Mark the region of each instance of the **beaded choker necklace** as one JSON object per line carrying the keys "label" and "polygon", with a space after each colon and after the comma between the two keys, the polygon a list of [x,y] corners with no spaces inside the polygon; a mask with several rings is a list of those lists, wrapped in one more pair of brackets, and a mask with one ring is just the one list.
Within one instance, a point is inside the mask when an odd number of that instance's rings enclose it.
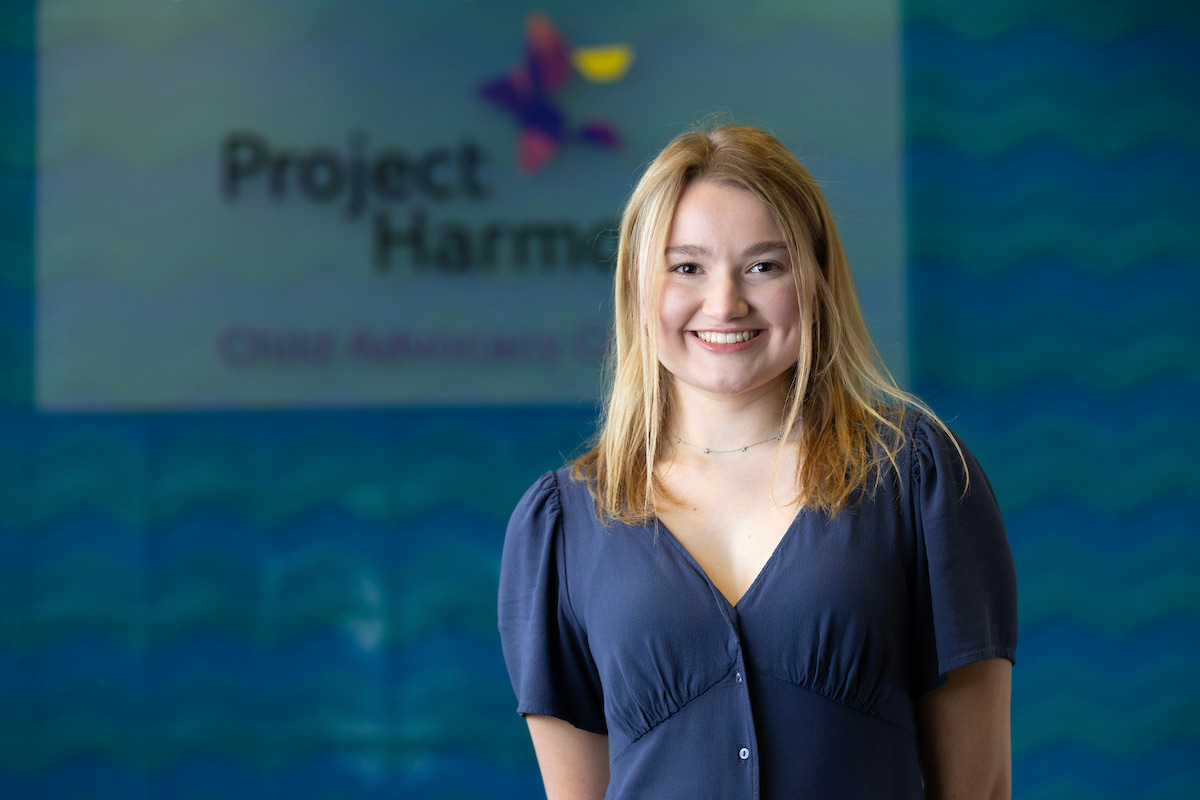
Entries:
{"label": "beaded choker necklace", "polygon": [[687,445],[693,448],[701,451],[704,455],[713,454],[724,454],[738,452],[744,452],[748,449],[771,441],[776,441],[781,439],[781,432],[763,440],[738,447],[724,450],[719,450],[700,446],[686,441],[677,436],[672,437],[676,444],[680,444]]}

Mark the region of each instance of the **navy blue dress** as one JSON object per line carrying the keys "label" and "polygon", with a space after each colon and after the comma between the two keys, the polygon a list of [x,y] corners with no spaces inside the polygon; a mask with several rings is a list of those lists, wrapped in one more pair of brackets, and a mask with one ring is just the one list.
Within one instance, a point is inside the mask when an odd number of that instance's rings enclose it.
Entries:
{"label": "navy blue dress", "polygon": [[997,504],[983,471],[964,448],[971,489],[963,496],[963,463],[949,439],[926,419],[910,413],[901,475],[891,472],[875,493],[835,517],[802,509],[746,594],[732,607],[665,526],[602,525],[586,485],[571,479],[567,470],[546,474],[525,494],[512,516],[505,542],[500,581],[498,626],[520,713],[550,715],[608,738],[611,770],[607,799],[872,798],[876,800],[923,798],[913,706],[918,697],[945,682],[948,671],[986,658],[1016,658],[1016,589],[1012,557]]}

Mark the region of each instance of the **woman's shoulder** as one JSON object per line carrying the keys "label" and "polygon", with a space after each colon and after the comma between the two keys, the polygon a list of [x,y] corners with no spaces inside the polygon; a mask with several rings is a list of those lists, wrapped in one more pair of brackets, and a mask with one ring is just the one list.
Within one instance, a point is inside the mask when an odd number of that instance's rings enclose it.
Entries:
{"label": "woman's shoulder", "polygon": [[924,411],[909,411],[905,416],[904,428],[911,473],[914,480],[921,482],[937,479],[965,487],[982,471],[971,452],[949,425]]}
{"label": "woman's shoulder", "polygon": [[548,471],[538,478],[523,494],[516,506],[511,516],[510,529],[520,520],[556,517],[561,513],[561,504],[557,484],[557,474],[553,471]]}
{"label": "woman's shoulder", "polygon": [[962,476],[969,471],[968,464],[973,459],[962,441],[947,424],[926,410],[916,408],[890,409],[887,416],[899,429],[903,444],[898,454],[907,464],[908,472],[916,482],[940,472]]}
{"label": "woman's shoulder", "polygon": [[908,413],[903,427],[907,441],[911,494],[918,501],[922,515],[926,518],[953,516],[975,524],[986,524],[1004,530],[995,493],[987,475],[974,455],[961,438],[944,422],[928,413],[916,411]]}
{"label": "woman's shoulder", "polygon": [[923,447],[931,437],[935,438],[949,434],[949,428],[939,419],[930,412],[921,408],[906,407],[902,408],[888,408],[882,415],[890,422],[898,426],[907,441]]}
{"label": "woman's shoulder", "polygon": [[585,480],[575,477],[570,466],[545,472],[528,488],[515,507],[509,526],[510,531],[516,526],[547,529],[556,525],[565,517],[576,518],[582,513],[591,515],[594,508],[590,488]]}

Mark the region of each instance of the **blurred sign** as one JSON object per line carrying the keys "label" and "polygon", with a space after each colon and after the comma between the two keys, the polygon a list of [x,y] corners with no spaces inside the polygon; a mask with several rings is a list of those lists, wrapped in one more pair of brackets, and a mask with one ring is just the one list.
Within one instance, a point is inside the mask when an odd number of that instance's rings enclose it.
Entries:
{"label": "blurred sign", "polygon": [[715,109],[773,130],[829,184],[875,331],[894,365],[903,368],[903,299],[897,10],[894,2],[750,4],[751,8],[697,7],[681,23],[675,2],[640,2],[626,14],[562,2],[541,4],[539,13],[502,4],[196,1],[168,2],[59,0],[40,4],[37,279],[37,400],[40,408],[78,411],[372,405],[575,403],[595,397],[608,323],[616,219],[641,167],[668,139]]}

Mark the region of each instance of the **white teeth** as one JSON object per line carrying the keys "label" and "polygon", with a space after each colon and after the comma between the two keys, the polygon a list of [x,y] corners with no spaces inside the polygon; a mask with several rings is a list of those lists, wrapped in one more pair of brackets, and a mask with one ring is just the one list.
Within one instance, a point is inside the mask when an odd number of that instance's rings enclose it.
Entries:
{"label": "white teeth", "polygon": [[698,338],[710,344],[730,344],[748,341],[758,335],[758,331],[745,331],[725,333],[720,332],[700,331],[696,331]]}

